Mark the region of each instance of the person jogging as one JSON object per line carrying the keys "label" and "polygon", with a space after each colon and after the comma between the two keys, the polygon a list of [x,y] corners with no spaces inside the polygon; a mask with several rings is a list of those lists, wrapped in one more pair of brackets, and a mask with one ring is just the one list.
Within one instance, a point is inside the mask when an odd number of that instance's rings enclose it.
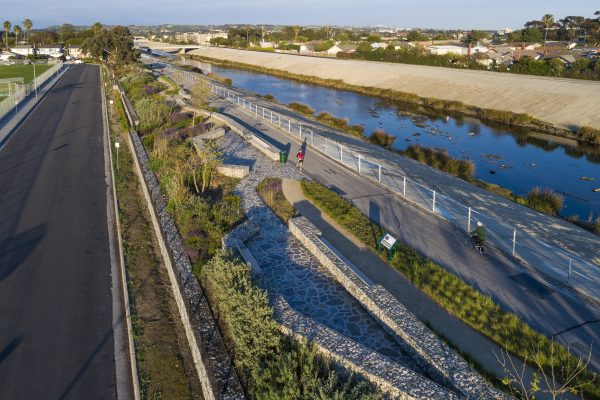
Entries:
{"label": "person jogging", "polygon": [[303,165],[304,155],[301,149],[297,154],[296,156],[297,160],[297,169],[298,167],[301,171],[303,167]]}

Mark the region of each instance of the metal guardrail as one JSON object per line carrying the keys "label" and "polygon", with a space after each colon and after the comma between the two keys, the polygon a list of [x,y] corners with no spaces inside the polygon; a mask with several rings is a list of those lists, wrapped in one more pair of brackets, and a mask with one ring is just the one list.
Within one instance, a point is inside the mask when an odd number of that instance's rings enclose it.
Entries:
{"label": "metal guardrail", "polygon": [[591,297],[600,300],[600,267],[568,251],[546,243],[539,239],[475,208],[460,203],[413,179],[382,161],[366,156],[357,149],[340,143],[316,132],[292,117],[275,112],[268,108],[248,100],[216,83],[189,71],[167,64],[168,70],[190,81],[208,84],[212,93],[218,95],[246,111],[304,142],[309,146],[350,169],[383,186],[423,209],[442,217],[461,229],[470,232],[478,220],[485,225],[488,236],[488,241],[498,248],[541,273],[559,281]]}
{"label": "metal guardrail", "polygon": [[49,69],[35,78],[35,79],[30,82],[19,86],[14,93],[9,96],[0,103],[0,119],[3,118],[14,110],[15,114],[18,113],[21,103],[30,95],[35,94],[37,97],[39,88],[48,80],[52,77],[58,74],[65,64],[62,63],[57,63]]}

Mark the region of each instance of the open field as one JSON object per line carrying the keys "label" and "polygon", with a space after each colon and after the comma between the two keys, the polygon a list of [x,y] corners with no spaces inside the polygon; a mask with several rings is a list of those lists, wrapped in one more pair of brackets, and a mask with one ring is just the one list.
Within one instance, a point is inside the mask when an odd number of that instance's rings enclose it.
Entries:
{"label": "open field", "polygon": [[[33,65],[0,65],[0,79],[13,78],[20,77],[24,78],[25,84],[33,80]],[[51,67],[51,65],[45,64],[36,65],[36,76],[38,76],[47,70]],[[0,102],[7,96],[7,89],[6,85],[0,85]]]}
{"label": "open field", "polygon": [[600,116],[597,112],[597,104],[600,104],[600,82],[553,78],[491,72],[454,69],[403,64],[354,60],[343,60],[248,51],[223,48],[204,48],[188,52],[189,54],[247,64],[265,68],[276,69],[296,74],[308,75],[333,80],[342,80],[349,84],[360,86],[394,90],[429,98],[435,98],[451,101],[458,101],[475,107],[529,114],[533,117],[560,127],[571,128],[578,126],[587,126],[600,129]]}

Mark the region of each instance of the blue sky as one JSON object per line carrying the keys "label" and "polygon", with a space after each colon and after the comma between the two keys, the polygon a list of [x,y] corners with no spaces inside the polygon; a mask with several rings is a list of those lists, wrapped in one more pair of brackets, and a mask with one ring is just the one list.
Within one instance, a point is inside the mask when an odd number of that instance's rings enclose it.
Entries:
{"label": "blue sky", "polygon": [[86,25],[98,21],[108,24],[141,24],[154,25],[167,23],[178,24],[221,24],[225,23],[278,24],[386,25],[401,27],[429,27],[470,29],[485,28],[520,28],[525,21],[540,17],[547,12],[559,18],[569,15],[593,16],[594,11],[600,9],[600,4],[590,0],[557,1],[553,0],[506,0],[502,1],[476,0],[319,0],[98,0],[56,0],[52,1],[32,0],[3,0],[1,19],[17,23],[28,17],[34,22],[34,28],[68,22],[77,25]]}

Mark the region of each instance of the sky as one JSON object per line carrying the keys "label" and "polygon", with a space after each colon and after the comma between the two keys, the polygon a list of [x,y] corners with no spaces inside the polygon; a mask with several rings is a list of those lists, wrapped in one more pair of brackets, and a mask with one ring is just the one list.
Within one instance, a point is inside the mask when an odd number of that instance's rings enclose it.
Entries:
{"label": "sky", "polygon": [[101,0],[2,0],[2,21],[9,20],[14,24],[21,24],[24,18],[32,19],[35,28],[66,23],[77,25],[89,25],[96,21],[111,25],[210,24],[350,25],[359,26],[374,26],[379,25],[409,28],[486,29],[521,28],[524,22],[533,19],[540,19],[543,14],[550,13],[558,19],[568,15],[580,15],[591,18],[600,5],[592,0],[508,0],[500,1],[478,0],[307,0]]}

